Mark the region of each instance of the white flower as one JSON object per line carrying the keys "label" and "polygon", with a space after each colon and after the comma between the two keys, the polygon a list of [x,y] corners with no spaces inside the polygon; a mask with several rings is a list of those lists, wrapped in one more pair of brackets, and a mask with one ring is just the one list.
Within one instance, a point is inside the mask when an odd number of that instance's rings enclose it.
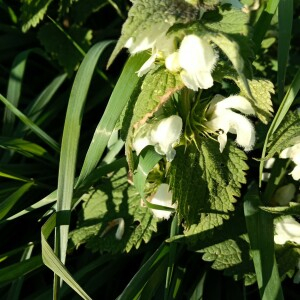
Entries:
{"label": "white flower", "polygon": [[246,152],[252,150],[255,143],[255,130],[252,123],[244,116],[231,110],[234,109],[239,111],[247,115],[254,115],[255,112],[249,101],[245,98],[241,96],[232,96],[225,98],[217,94],[212,100],[209,107],[207,111],[207,117],[208,121],[204,125],[214,132],[219,132],[218,139],[220,146],[220,152],[224,151],[227,141],[227,134],[228,132],[236,134],[236,143],[245,149]]}
{"label": "white flower", "polygon": [[282,186],[276,190],[276,191],[273,197],[273,201],[274,201],[279,204],[279,205],[284,206],[288,205],[289,203],[294,197],[296,190],[296,188],[294,184],[290,183],[289,184]]}
{"label": "white flower", "polygon": [[299,180],[300,178],[300,146],[299,139],[300,141],[300,136],[294,139],[295,145],[287,148],[282,151],[279,156],[281,158],[286,158],[284,159],[290,158],[296,165],[291,173],[289,173],[293,178],[295,180]]}
{"label": "white flower", "polygon": [[187,87],[195,91],[199,89],[205,89],[210,88],[213,84],[213,79],[211,74],[216,63],[218,57],[214,51],[212,46],[206,40],[195,35],[186,35],[183,39],[180,45],[179,50],[169,55],[166,59],[165,64],[167,69],[172,72],[176,72],[181,69],[180,75],[183,82]]}
{"label": "white flower", "polygon": [[[164,183],[163,182],[158,188],[156,192],[151,201],[152,204],[154,204],[168,207],[172,208],[176,208],[176,203],[172,204],[172,193],[169,189],[169,185]],[[151,209],[153,213],[157,218],[164,219],[169,219],[170,216],[172,212],[170,211],[154,209]]]}
{"label": "white flower", "polygon": [[274,242],[277,244],[282,245],[289,241],[295,243],[300,244],[300,225],[293,217],[289,216],[285,216],[275,224],[275,229]]}
{"label": "white flower", "polygon": [[147,145],[153,145],[156,152],[162,155],[166,155],[166,160],[171,161],[174,159],[176,152],[173,148],[179,141],[182,129],[182,120],[178,115],[173,115],[169,117],[164,119],[153,125],[149,124],[144,124],[138,131],[134,138],[133,145],[133,149],[137,152],[137,156]]}

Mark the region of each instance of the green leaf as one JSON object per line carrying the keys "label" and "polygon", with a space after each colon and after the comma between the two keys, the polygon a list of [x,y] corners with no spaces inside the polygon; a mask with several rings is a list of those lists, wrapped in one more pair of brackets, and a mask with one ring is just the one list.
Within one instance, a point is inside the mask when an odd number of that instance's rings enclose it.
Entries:
{"label": "green leaf", "polygon": [[76,186],[82,183],[85,179],[92,171],[97,166],[106,147],[111,135],[115,128],[117,121],[135,89],[135,87],[140,83],[140,78],[135,74],[145,61],[145,54],[138,54],[128,59],[128,60],[112,93],[104,113],[95,131],[84,161]]}
{"label": "green leaf", "polygon": [[294,274],[295,268],[298,264],[300,257],[300,246],[293,243],[286,243],[283,245],[277,245],[276,248],[276,255],[278,266],[280,277],[284,276],[285,274],[292,275]]}
{"label": "green leaf", "polygon": [[176,148],[176,155],[170,167],[170,183],[174,199],[178,201],[178,214],[183,217],[188,227],[195,224],[184,233],[188,235],[197,233],[211,229],[222,224],[224,218],[227,219],[229,212],[234,210],[233,204],[240,195],[241,184],[246,183],[245,172],[248,168],[245,162],[247,157],[243,151],[230,144],[227,145],[221,154],[219,150],[219,145],[216,141],[207,138],[197,139],[197,147],[193,144],[186,147],[180,147]]}
{"label": "green leaf", "polygon": [[288,112],[281,124],[281,125],[270,138],[267,150],[268,150],[268,154],[265,159],[272,157],[275,153],[279,153],[286,148],[287,148],[294,145],[295,141],[293,139],[300,136],[299,127],[300,129],[300,111],[297,110],[293,112]]}
{"label": "green leaf", "polygon": [[[27,50],[18,54],[14,60],[10,73],[7,91],[7,98],[14,106],[18,107],[19,102],[20,98],[23,78],[28,57],[32,50]],[[3,124],[2,133],[7,136],[11,135],[13,131],[15,119],[15,115],[6,106],[3,118]]]}
{"label": "green leaf", "polygon": [[60,158],[58,182],[57,195],[57,227],[55,243],[55,250],[59,255],[60,259],[64,264],[66,256],[70,213],[73,194],[77,153],[81,126],[82,114],[92,77],[99,58],[107,46],[111,44],[111,41],[106,41],[95,44],[89,51],[85,57],[76,75],[72,88],[68,105],[63,132],[61,153]]}
{"label": "green leaf", "polygon": [[229,10],[227,5],[220,6],[218,10],[207,11],[203,16],[201,22],[205,27],[205,29],[213,32],[211,40],[220,48],[229,59],[241,77],[245,74],[247,78],[252,78],[252,61],[254,60],[253,45],[250,38],[251,34],[249,23],[249,15],[236,8],[231,7]]}
{"label": "green leaf", "polygon": [[213,31],[225,33],[230,34],[237,34],[246,36],[249,32],[249,14],[244,13],[239,9],[231,7],[231,9],[227,9],[228,5],[219,7],[219,9],[205,12],[201,20],[205,27]]}
{"label": "green leaf", "polygon": [[21,276],[23,276],[39,268],[43,265],[42,261],[41,256],[35,256],[31,258],[18,263],[13,264],[7,267],[1,268],[0,271],[0,284],[1,284],[12,281],[19,278]]}
{"label": "green leaf", "polygon": [[259,170],[259,183],[261,186],[261,182],[263,170],[263,166],[266,153],[267,145],[269,144],[269,140],[272,134],[274,133],[281,123],[289,110],[300,88],[300,70],[298,70],[298,71],[294,77],[293,81],[290,86],[274,118],[266,136],[263,148],[260,165]]}
{"label": "green leaf", "polygon": [[121,36],[108,62],[108,66],[112,63],[116,56],[125,45],[129,38],[133,38],[134,40],[141,41],[146,37],[155,35],[159,36],[160,31],[167,31],[168,27],[169,27],[176,23],[186,23],[193,20],[197,17],[198,10],[192,5],[183,0],[155,0],[151,1],[145,0],[136,0],[128,13],[128,17],[125,23],[123,24]]}
{"label": "green leaf", "polygon": [[279,104],[283,98],[284,94],[285,78],[287,67],[289,55],[290,46],[292,30],[293,20],[293,11],[294,13],[293,1],[287,0],[280,0],[278,7],[278,21],[279,25],[278,38],[278,70],[277,74],[278,96]]}
{"label": "green leaf", "polygon": [[39,127],[26,116],[5,98],[0,94],[0,101],[2,101],[6,106],[9,109],[28,127],[47,144],[56,151],[59,152],[59,147],[58,143]]}
{"label": "green leaf", "polygon": [[262,300],[275,299],[284,299],[282,293],[281,284],[274,251],[274,238],[273,219],[272,215],[266,213],[258,209],[260,203],[259,190],[256,184],[252,184],[249,188],[248,192],[245,196],[244,208],[247,228],[250,242],[252,255],[260,294]]}
{"label": "green leaf", "polygon": [[44,148],[34,143],[30,142],[26,140],[14,138],[6,137],[0,137],[0,148],[6,149],[13,150],[27,157],[40,157],[52,162],[56,162],[55,161],[48,153]]}
{"label": "green leaf", "polygon": [[30,182],[25,184],[7,198],[6,199],[1,201],[0,204],[0,220],[4,218],[14,206],[21,197],[30,189],[33,184],[33,182]]}
{"label": "green leaf", "polygon": [[[42,227],[41,231],[42,253],[42,259],[45,265],[61,278],[75,291],[85,300],[89,300],[91,299],[83,290],[73,278],[66,268],[55,254],[47,241],[48,238],[54,229],[56,225],[56,214],[53,214]],[[54,290],[54,294],[58,292]],[[57,297],[57,294],[53,295]]]}
{"label": "green leaf", "polygon": [[[83,209],[83,214],[78,223],[78,228],[70,233],[71,242],[77,247],[81,244],[86,243],[86,247],[90,248],[93,252],[97,251],[115,253],[124,251],[128,252],[134,247],[138,249],[142,242],[149,242],[153,232],[157,230],[156,226],[157,220],[153,215],[149,208],[141,205],[141,198],[134,187],[129,184],[127,178],[127,171],[123,168],[111,177],[104,180],[99,187],[92,189],[81,198],[84,200]],[[125,229],[124,234],[121,240],[116,240],[115,233],[118,227],[114,227],[106,233],[105,230],[109,228],[110,222],[118,218],[123,218],[125,222]],[[105,234],[101,237],[104,232]]]}
{"label": "green leaf", "polygon": [[146,149],[142,151],[139,157],[139,161],[138,166],[133,176],[133,180],[134,184],[140,195],[143,200],[145,200],[144,191],[147,177],[155,165],[161,160],[162,156],[157,153],[153,148],[154,147],[148,147],[151,149]]}
{"label": "green leaf", "polygon": [[41,27],[38,33],[38,37],[41,43],[45,48],[48,53],[51,54],[54,59],[58,60],[59,63],[65,70],[69,75],[72,74],[75,69],[77,69],[84,55],[84,51],[88,50],[91,41],[92,35],[90,30],[82,27],[73,26],[66,30],[62,30],[62,28],[58,28],[56,24],[48,23]]}
{"label": "green leaf", "polygon": [[247,80],[251,92],[250,96],[241,79],[235,80],[236,83],[240,89],[240,94],[245,97],[250,101],[256,112],[258,118],[266,125],[272,116],[273,109],[272,104],[271,96],[274,92],[274,87],[272,82],[266,79],[256,78],[257,79]]}
{"label": "green leaf", "polygon": [[23,3],[21,7],[21,17],[20,17],[22,24],[22,28],[23,32],[29,31],[30,27],[34,27],[38,25],[38,24],[44,17],[47,11],[47,9],[49,5],[53,0],[22,0]]}
{"label": "green leaf", "polygon": [[179,75],[173,74],[169,72],[164,68],[160,68],[156,70],[148,73],[145,78],[142,85],[140,93],[136,101],[133,113],[132,124],[135,128],[140,126],[145,123],[148,119],[152,117],[155,112],[159,110],[170,98],[176,91],[178,91],[184,87]]}
{"label": "green leaf", "polygon": [[152,275],[156,270],[160,268],[160,266],[168,261],[169,253],[169,246],[163,243],[145,263],[141,267],[126,287],[122,293],[116,300],[138,299],[138,297],[148,281],[151,280]]}

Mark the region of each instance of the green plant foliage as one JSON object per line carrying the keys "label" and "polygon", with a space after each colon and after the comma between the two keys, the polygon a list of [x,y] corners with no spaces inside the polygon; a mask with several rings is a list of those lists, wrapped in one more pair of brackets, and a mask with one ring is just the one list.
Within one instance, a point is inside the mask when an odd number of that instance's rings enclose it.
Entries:
{"label": "green plant foliage", "polygon": [[191,144],[186,149],[183,147],[177,148],[177,154],[170,168],[170,183],[174,195],[174,199],[178,201],[178,214],[183,217],[188,227],[195,224],[184,233],[188,235],[206,231],[222,224],[224,219],[228,219],[228,212],[234,210],[233,204],[240,195],[241,184],[246,182],[245,172],[248,168],[245,162],[247,157],[243,151],[232,145],[227,146],[221,154],[218,143],[210,139],[202,139],[198,138],[197,145]]}
{"label": "green plant foliage", "polygon": [[[48,23],[41,27],[38,34],[38,37],[41,43],[45,48],[48,53],[60,64],[70,76],[76,68],[77,69],[83,57],[83,53],[87,50],[90,45],[92,34],[90,30],[86,28],[75,26],[71,27],[65,32],[64,32],[54,24]],[[80,48],[81,50],[77,49]]]}
{"label": "green plant foliage", "polygon": [[136,128],[147,122],[146,121],[150,118],[170,99],[173,94],[183,88],[183,85],[179,76],[175,74],[169,72],[163,68],[158,69],[148,73],[145,78],[141,87],[141,91],[136,101],[133,112],[132,125]]}
{"label": "green plant foliage", "polygon": [[[172,25],[176,23],[186,23],[195,19],[197,15],[197,10],[195,7],[183,0],[155,0],[151,1],[143,0],[136,0],[128,13],[128,17],[122,28],[122,34],[114,50],[108,63],[109,66],[120,51],[125,45],[129,38],[133,38],[133,41],[143,39],[145,34],[153,25],[157,25],[157,32],[161,31],[165,29],[166,24]],[[152,35],[158,33],[153,31]]]}
{"label": "green plant foliage", "polygon": [[274,85],[269,80],[258,78],[256,78],[251,80],[247,80],[251,92],[251,96],[243,85],[241,80],[235,81],[241,90],[241,94],[249,100],[255,109],[257,117],[266,125],[270,119],[272,115],[273,109],[272,105],[271,96],[274,92]]}
{"label": "green plant foliage", "polygon": [[300,134],[299,130],[300,122],[300,114],[298,110],[297,110],[293,112],[290,111],[285,117],[281,125],[270,138],[268,148],[268,153],[267,158],[271,157],[276,153],[280,154],[279,153],[286,148],[287,148],[295,144],[296,143],[292,140],[295,138],[299,136]]}
{"label": "green plant foliage", "polygon": [[21,20],[23,25],[22,28],[24,32],[28,31],[31,27],[36,27],[44,17],[47,11],[48,7],[52,1],[53,0],[24,0],[22,5],[21,8],[22,13],[21,16]]}
{"label": "green plant foliage", "polygon": [[[154,217],[149,208],[141,206],[141,198],[134,187],[128,183],[126,168],[121,170],[104,180],[99,186],[92,189],[86,194],[83,197],[82,215],[79,220],[77,226],[78,228],[70,233],[71,244],[79,248],[79,245],[86,243],[86,247],[90,248],[93,252],[97,251],[113,253],[128,252],[133,248],[137,249],[141,246],[142,242],[148,243],[153,233],[157,231],[156,224],[158,220]],[[121,240],[116,239],[115,234],[117,226],[110,229],[102,238],[101,236],[111,221],[118,218],[123,218],[125,222],[125,229],[124,234]]]}

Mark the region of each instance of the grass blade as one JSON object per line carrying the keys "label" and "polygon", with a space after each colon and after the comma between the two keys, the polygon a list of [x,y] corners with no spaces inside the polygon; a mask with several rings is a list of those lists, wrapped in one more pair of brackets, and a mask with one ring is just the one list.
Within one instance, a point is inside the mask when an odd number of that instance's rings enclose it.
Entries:
{"label": "grass blade", "polygon": [[299,69],[297,73],[294,78],[294,79],[289,88],[277,112],[267,133],[262,152],[262,155],[260,163],[259,174],[259,186],[261,186],[262,176],[264,163],[264,159],[266,155],[266,151],[269,140],[271,136],[276,130],[281,123],[291,106],[296,96],[300,89],[300,71]]}
{"label": "grass blade", "polygon": [[30,188],[33,184],[33,182],[30,182],[25,184],[7,198],[3,201],[0,204],[0,220],[2,220],[13,207],[17,202]]}
{"label": "grass blade", "polygon": [[262,12],[256,24],[255,25],[253,35],[253,40],[256,46],[256,48],[260,48],[261,43],[267,31],[278,6],[279,0],[268,0],[266,4],[265,8]]}
{"label": "grass blade", "polygon": [[[27,50],[18,54],[13,63],[9,78],[7,92],[7,98],[16,108],[18,105],[21,93],[22,83],[28,56],[32,50]],[[2,133],[6,135],[10,135],[12,134],[15,118],[15,116],[7,107],[4,112]]]}
{"label": "grass blade", "polygon": [[[31,120],[24,114],[19,110],[9,101],[3,96],[0,93],[0,101],[2,101],[7,108],[16,116],[27,126],[48,145],[57,152],[59,152],[60,148],[58,143],[45,132],[40,128]],[[6,131],[3,135],[7,135]]]}
{"label": "grass blade", "polygon": [[120,300],[130,300],[135,298],[141,291],[148,280],[151,274],[163,263],[168,259],[169,250],[169,246],[163,243],[147,261],[139,270],[134,276],[122,293],[117,299]]}
{"label": "grass blade", "polygon": [[43,264],[41,256],[36,256],[27,260],[21,261],[23,262],[16,263],[4,268],[0,269],[0,284],[12,281],[17,279],[21,276],[23,276],[41,267]]}
{"label": "grass blade", "polygon": [[[70,217],[71,211],[71,205],[73,196],[75,173],[76,159],[78,147],[83,109],[90,84],[95,69],[99,58],[108,45],[112,43],[111,41],[105,41],[95,45],[89,50],[82,63],[75,78],[70,97],[67,110],[63,134],[59,170],[57,197],[57,223],[55,239],[55,252],[59,257],[62,263],[64,264],[66,257]],[[57,278],[55,275],[55,283],[54,294],[57,294],[59,289],[58,285],[56,285]],[[48,247],[44,250],[49,252]]]}
{"label": "grass blade", "polygon": [[252,255],[260,294],[262,300],[268,300],[273,299],[279,300],[284,299],[281,287],[281,283],[276,262],[274,250],[274,245],[273,218],[271,214],[268,214],[258,208],[260,204],[259,189],[255,184],[251,185],[248,192],[245,197],[244,210],[246,220],[246,224],[250,242]]}
{"label": "grass blade", "polygon": [[42,227],[41,231],[42,251],[42,259],[45,265],[61,278],[79,295],[84,299],[89,300],[91,299],[83,290],[73,278],[51,248],[47,241],[47,239],[50,235],[54,229],[56,225],[56,214],[53,214]]}
{"label": "grass blade", "polygon": [[279,27],[278,38],[278,70],[277,74],[278,92],[278,102],[280,103],[283,98],[284,94],[285,77],[286,73],[286,67],[288,62],[290,43],[291,39],[293,16],[293,0],[280,0],[278,8]]}
{"label": "grass blade", "polygon": [[91,143],[87,152],[81,172],[79,176],[77,184],[80,184],[91,172],[98,164],[104,151],[121,113],[129,100],[136,86],[138,85],[140,78],[136,75],[136,71],[142,66],[147,56],[146,54],[142,53],[129,58],[122,72],[110,98],[104,113],[96,129]]}

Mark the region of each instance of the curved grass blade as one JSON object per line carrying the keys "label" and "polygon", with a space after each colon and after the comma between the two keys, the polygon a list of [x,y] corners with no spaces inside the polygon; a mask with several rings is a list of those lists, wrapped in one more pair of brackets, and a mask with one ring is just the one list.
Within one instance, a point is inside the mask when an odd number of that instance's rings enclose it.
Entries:
{"label": "curved grass blade", "polygon": [[42,158],[48,161],[49,162],[56,164],[56,160],[53,159],[44,148],[36,144],[23,139],[7,137],[0,137],[0,148],[6,149],[9,150],[13,150],[24,156],[29,157],[35,157]]}
{"label": "curved grass blade", "polygon": [[145,185],[147,177],[150,172],[157,163],[161,160],[162,156],[155,151],[153,147],[149,146],[142,150],[142,151],[139,156],[139,161],[137,169],[133,176],[133,181],[135,186],[139,193],[143,200],[144,198],[145,200],[144,191]]}
{"label": "curved grass blade", "polygon": [[[14,61],[11,69],[8,83],[7,94],[7,98],[13,105],[17,107],[18,105],[21,93],[22,83],[25,69],[28,57],[31,51],[32,50],[27,50],[22,52],[17,55]],[[6,135],[10,135],[12,134],[15,118],[15,116],[7,107],[4,112],[2,133]]]}
{"label": "curved grass blade", "polygon": [[[59,75],[52,80],[51,82],[39,95],[25,111],[27,116],[34,122],[38,119],[38,118],[43,112],[43,108],[47,105],[59,88],[63,83],[67,77],[66,73]],[[19,134],[27,129],[25,125],[23,123],[19,123],[17,128],[15,132],[15,136],[19,136]]]}
{"label": "curved grass blade", "polygon": [[[13,300],[17,300],[20,299],[20,294],[24,279],[24,276],[22,276],[12,282],[12,284],[8,293],[7,299]],[[33,243],[29,243],[25,250],[24,250],[21,258],[21,262],[28,260],[31,257],[34,246],[34,244]]]}
{"label": "curved grass blade", "polygon": [[262,177],[265,155],[266,157],[266,151],[269,140],[271,136],[276,130],[281,123],[287,113],[300,89],[300,71],[299,69],[295,76],[293,81],[290,86],[277,112],[267,133],[262,152],[262,156],[260,161],[259,176],[259,186],[261,186]]}
{"label": "curved grass blade", "polygon": [[19,278],[21,276],[23,276],[43,266],[43,264],[41,256],[39,255],[40,256],[35,256],[31,258],[18,263],[13,264],[7,267],[1,268],[0,271],[0,284],[7,283]]}
{"label": "curved grass blade", "polygon": [[274,252],[274,244],[273,219],[272,215],[258,209],[261,204],[259,194],[259,188],[253,184],[249,186],[249,190],[244,199],[244,211],[246,220],[246,224],[250,242],[251,249],[260,295],[262,300],[267,300],[274,299],[279,300],[284,299],[281,287],[281,283]]}
{"label": "curved grass blade", "polygon": [[0,220],[2,220],[13,207],[17,202],[30,188],[33,184],[33,182],[30,182],[25,184],[7,198],[0,203]]}
{"label": "curved grass blade", "polygon": [[[43,52],[38,49],[29,49],[18,54],[14,60],[10,73],[8,84],[7,92],[7,96],[6,98],[10,101],[13,106],[18,107],[19,102],[21,93],[23,77],[24,77],[25,70],[28,57],[33,52],[42,56],[44,56]],[[5,135],[12,135],[15,119],[15,115],[10,109],[6,108],[4,112],[3,123],[2,133]]]}
{"label": "curved grass blade", "polygon": [[112,93],[104,113],[96,129],[84,161],[76,186],[82,183],[85,179],[98,164],[104,151],[121,113],[129,100],[136,86],[139,84],[140,78],[136,75],[136,71],[140,68],[146,59],[147,55],[148,54],[142,53],[129,58]]}
{"label": "curved grass blade", "polygon": [[58,183],[57,196],[57,210],[58,214],[57,221],[57,225],[55,241],[55,253],[57,253],[63,264],[65,261],[68,237],[69,222],[74,185],[76,160],[81,124],[83,109],[91,80],[99,58],[107,46],[113,42],[111,41],[105,41],[95,45],[89,50],[82,63],[75,78],[68,105],[63,133],[60,159]]}
{"label": "curved grass blade", "polygon": [[48,145],[57,152],[59,152],[60,148],[58,143],[45,132],[33,122],[24,114],[19,110],[10,102],[4,97],[0,94],[0,101],[2,101],[7,108],[16,116],[27,126]]}
{"label": "curved grass blade", "polygon": [[56,214],[53,214],[42,227],[41,231],[42,253],[42,259],[45,265],[49,268],[62,279],[79,295],[84,299],[91,300],[91,299],[79,285],[72,277],[71,275],[56,255],[48,243],[47,240],[50,235],[54,229],[56,225]]}
{"label": "curved grass blade", "polygon": [[278,102],[280,103],[283,98],[284,94],[285,77],[286,73],[286,68],[288,61],[289,51],[291,38],[293,18],[293,0],[280,0],[278,8],[278,20],[279,24],[278,41],[278,70],[277,74],[278,92]]}
{"label": "curved grass blade", "polygon": [[259,49],[262,41],[268,29],[272,19],[275,13],[279,3],[279,0],[268,0],[266,4],[265,8],[262,12],[257,22],[254,27],[253,38],[253,40],[255,44],[257,49]]}
{"label": "curved grass blade", "polygon": [[149,279],[151,275],[161,264],[165,264],[168,259],[169,250],[169,246],[163,243],[147,261],[139,270],[134,276],[122,293],[116,300],[123,300],[136,299]]}

